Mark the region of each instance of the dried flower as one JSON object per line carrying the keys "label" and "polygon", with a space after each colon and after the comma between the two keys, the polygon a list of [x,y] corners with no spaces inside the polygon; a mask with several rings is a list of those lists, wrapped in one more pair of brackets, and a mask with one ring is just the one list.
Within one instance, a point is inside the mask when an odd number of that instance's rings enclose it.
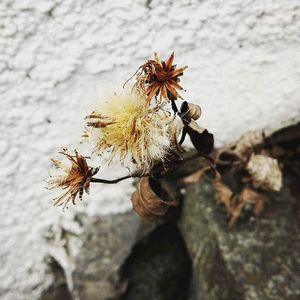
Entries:
{"label": "dried flower", "polygon": [[282,173],[279,167],[277,160],[267,156],[263,155],[254,155],[252,154],[250,159],[246,167],[247,171],[251,174],[253,183],[255,187],[260,187],[267,190],[276,191],[280,191],[282,184]]}
{"label": "dried flower", "polygon": [[87,124],[91,129],[91,134],[94,134],[95,142],[95,152],[101,155],[107,154],[109,163],[115,158],[119,159],[122,163],[127,162],[133,162],[138,170],[146,170],[153,165],[155,161],[163,160],[168,151],[170,144],[168,129],[171,119],[168,113],[161,108],[157,107],[150,107],[147,103],[145,96],[132,90],[124,89],[118,93],[114,93],[107,101],[99,111],[95,111],[87,117]]}
{"label": "dried flower", "polygon": [[51,160],[55,168],[61,170],[65,173],[60,175],[55,176],[51,176],[51,178],[48,182],[48,189],[59,188],[66,189],[66,191],[61,195],[54,199],[54,205],[60,205],[64,204],[64,209],[72,199],[72,203],[75,204],[75,200],[78,193],[81,201],[84,191],[89,194],[90,181],[93,175],[94,175],[98,172],[98,168],[95,169],[88,166],[86,158],[78,154],[78,153],[75,149],[75,155],[71,155],[67,150],[68,149],[63,149],[63,152],[58,152],[63,155],[71,162],[71,166],[67,166],[59,160],[53,159]]}
{"label": "dried flower", "polygon": [[160,103],[163,99],[170,100],[175,100],[178,98],[183,98],[178,94],[177,90],[184,90],[179,83],[180,79],[178,78],[183,75],[183,73],[187,66],[176,68],[176,65],[173,64],[174,56],[174,51],[170,56],[167,61],[161,61],[156,52],[154,55],[154,60],[150,60],[140,67],[141,71],[137,76],[137,80],[136,87],[141,89],[147,96],[149,101],[155,96],[160,95]]}

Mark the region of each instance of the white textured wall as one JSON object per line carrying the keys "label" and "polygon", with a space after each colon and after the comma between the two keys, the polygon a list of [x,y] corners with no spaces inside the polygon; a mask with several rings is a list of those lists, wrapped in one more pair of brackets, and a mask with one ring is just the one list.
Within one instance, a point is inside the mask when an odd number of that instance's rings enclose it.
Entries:
{"label": "white textured wall", "polygon": [[[44,274],[43,258],[47,253],[43,237],[48,226],[57,222],[61,216],[66,220],[71,219],[73,208],[63,215],[60,209],[51,207],[51,198],[42,181],[47,175],[49,156],[55,152],[59,146],[70,145],[81,135],[78,130],[82,115],[81,111],[94,96],[95,86],[121,82],[135,71],[138,66],[156,50],[164,58],[174,49],[178,66],[188,64],[189,68],[182,82],[187,91],[185,99],[199,102],[203,110],[202,124],[214,133],[218,144],[232,140],[248,129],[283,126],[288,121],[299,116],[300,98],[300,0],[227,0],[185,1],[81,0],[0,0],[0,7],[0,167],[0,185],[1,189],[0,210],[0,299],[37,299],[41,289],[49,283],[50,278]],[[91,187],[93,196],[84,201],[89,207],[77,206],[75,210],[84,210],[91,214],[99,214],[128,209],[130,205],[129,196],[130,182],[120,184],[120,188],[104,186]]]}

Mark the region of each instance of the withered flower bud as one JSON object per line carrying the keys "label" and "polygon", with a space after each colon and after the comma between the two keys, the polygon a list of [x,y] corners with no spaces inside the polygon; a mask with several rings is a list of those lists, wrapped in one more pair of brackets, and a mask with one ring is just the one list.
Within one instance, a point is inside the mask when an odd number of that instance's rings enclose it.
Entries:
{"label": "withered flower bud", "polygon": [[86,158],[82,156],[75,150],[75,155],[71,155],[67,150],[68,149],[63,149],[63,152],[58,152],[65,156],[71,164],[70,166],[67,166],[60,161],[55,159],[51,160],[55,168],[63,171],[63,174],[52,176],[48,183],[48,189],[61,188],[66,190],[63,194],[54,199],[54,205],[60,206],[64,204],[64,209],[71,200],[74,205],[75,201],[77,195],[79,194],[79,198],[81,201],[84,191],[89,194],[90,181],[93,175],[94,175],[98,172],[98,168],[89,167],[87,163]]}
{"label": "withered flower bud", "polygon": [[141,89],[147,96],[149,102],[155,96],[160,95],[160,103],[163,99],[168,100],[175,100],[178,98],[183,98],[178,94],[177,90],[183,90],[182,86],[179,83],[180,79],[178,78],[183,75],[183,73],[187,66],[176,68],[176,65],[173,64],[174,56],[174,51],[170,56],[167,61],[161,61],[156,52],[154,55],[154,60],[150,60],[141,66],[140,65],[141,72],[137,76],[136,88]]}

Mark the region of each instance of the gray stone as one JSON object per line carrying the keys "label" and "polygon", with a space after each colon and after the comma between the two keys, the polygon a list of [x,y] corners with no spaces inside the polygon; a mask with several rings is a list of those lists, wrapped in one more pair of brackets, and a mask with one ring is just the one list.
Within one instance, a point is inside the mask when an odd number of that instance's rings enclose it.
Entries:
{"label": "gray stone", "polygon": [[[96,300],[94,299],[106,300],[116,298],[126,290],[126,282],[121,283],[120,276],[120,271],[126,259],[130,255],[132,248],[136,242],[153,229],[153,225],[144,224],[141,220],[133,211],[129,212],[91,217],[84,214],[75,214],[73,218],[68,220],[63,219],[60,226],[50,227],[45,237],[46,241],[49,247],[49,256],[46,262],[49,266],[55,279],[56,284],[43,293],[41,299],[61,299],[57,295],[63,295],[64,292],[69,292],[73,300]],[[54,264],[57,268],[52,268]]]}
{"label": "gray stone", "polygon": [[121,294],[126,286],[120,284],[119,272],[121,267],[137,239],[140,220],[132,211],[127,213],[105,216],[91,219],[88,224],[85,224],[82,236],[82,245],[78,254],[75,259],[75,270],[73,274],[74,289],[74,293],[80,299],[88,300],[103,299],[111,299]]}
{"label": "gray stone", "polygon": [[290,195],[287,189],[277,194],[269,194],[271,200],[260,217],[254,220],[252,218],[247,221],[238,222],[235,228],[230,231],[227,226],[226,213],[221,205],[215,200],[213,187],[207,180],[200,183],[187,187],[180,224],[180,228],[193,262],[194,276],[192,283],[190,299],[195,300],[203,299],[208,300],[257,300],[295,300],[300,299],[300,229],[299,222],[294,213],[296,202]]}

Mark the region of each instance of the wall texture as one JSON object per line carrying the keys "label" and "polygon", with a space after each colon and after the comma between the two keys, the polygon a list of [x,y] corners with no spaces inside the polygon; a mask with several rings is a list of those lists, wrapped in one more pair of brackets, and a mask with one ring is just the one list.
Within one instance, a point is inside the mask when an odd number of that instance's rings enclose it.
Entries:
{"label": "wall texture", "polygon": [[[75,212],[83,211],[89,215],[107,214],[130,209],[131,182],[124,182],[117,187],[105,186],[92,187],[92,195],[82,204],[65,212],[51,206],[51,195],[44,188],[43,178],[47,177],[49,158],[61,146],[73,146],[81,135],[80,126],[84,112],[96,96],[97,86],[117,85],[133,74],[137,67],[156,51],[164,58],[174,49],[178,65],[190,65],[182,82],[186,90],[185,99],[201,104],[203,111],[202,124],[214,133],[218,145],[235,139],[246,130],[258,128],[278,128],[300,117],[300,0],[259,1],[247,0],[160,1],[108,0],[1,0],[0,5],[0,154],[0,187],[2,196],[0,202],[0,299],[37,299],[44,287],[51,283],[52,277],[47,274],[43,262],[49,251],[45,241],[49,226],[71,220]],[[107,178],[114,175],[117,171],[106,173]]]}

